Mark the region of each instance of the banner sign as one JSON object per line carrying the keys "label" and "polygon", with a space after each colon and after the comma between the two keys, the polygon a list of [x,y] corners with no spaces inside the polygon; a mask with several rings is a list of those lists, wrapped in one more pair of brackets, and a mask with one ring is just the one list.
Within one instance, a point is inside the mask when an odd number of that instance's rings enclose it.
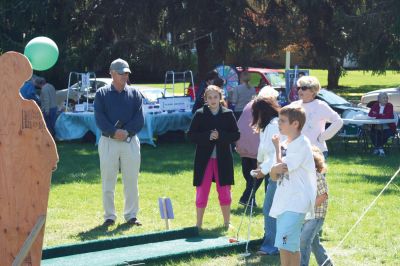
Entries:
{"label": "banner sign", "polygon": [[177,97],[172,97],[158,98],[159,106],[160,104],[160,109],[163,111],[186,111],[191,110],[190,105],[191,101],[191,97],[189,96],[179,96]]}

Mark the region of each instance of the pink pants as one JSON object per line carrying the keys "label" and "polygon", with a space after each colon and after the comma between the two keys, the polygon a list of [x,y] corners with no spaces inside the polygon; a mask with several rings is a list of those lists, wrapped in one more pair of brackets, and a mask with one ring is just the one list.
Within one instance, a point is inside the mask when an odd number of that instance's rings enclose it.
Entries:
{"label": "pink pants", "polygon": [[229,185],[224,186],[220,186],[219,181],[217,159],[213,158],[210,158],[207,165],[201,185],[196,187],[196,208],[205,208],[208,202],[208,198],[212,182],[213,176],[214,176],[216,183],[216,190],[217,188],[219,202],[221,206],[231,205],[231,192],[230,190],[231,186]]}

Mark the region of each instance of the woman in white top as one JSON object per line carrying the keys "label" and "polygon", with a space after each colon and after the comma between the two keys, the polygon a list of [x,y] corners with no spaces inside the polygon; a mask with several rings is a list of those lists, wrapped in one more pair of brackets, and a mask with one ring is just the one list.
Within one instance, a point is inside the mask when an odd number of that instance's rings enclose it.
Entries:
{"label": "woman in white top", "polygon": [[[300,104],[305,109],[306,117],[306,121],[304,126],[302,132],[310,141],[312,145],[316,145],[327,158],[328,152],[326,141],[330,139],[341,129],[343,122],[338,113],[335,112],[326,102],[316,99],[316,97],[320,90],[321,86],[317,78],[312,76],[303,76],[297,80],[297,87],[300,100],[292,103],[293,104]],[[326,127],[326,123],[332,123],[327,129]]]}
{"label": "woman in white top", "polygon": [[[256,178],[266,178],[265,183],[266,185],[268,180],[263,208],[264,222],[264,231],[265,229],[264,239],[259,251],[258,254],[263,255],[273,255],[279,253],[278,249],[274,247],[276,231],[276,219],[270,216],[269,215],[277,185],[276,182],[269,178],[269,173],[272,166],[276,163],[275,148],[272,142],[272,135],[279,134],[278,121],[278,115],[280,108],[275,97],[269,97],[265,98],[261,96],[256,97],[252,106],[253,118],[252,126],[256,127],[256,131],[260,133],[260,142],[258,150],[257,159],[259,165],[255,172],[257,174]],[[281,139],[285,139],[285,137],[281,135]]]}

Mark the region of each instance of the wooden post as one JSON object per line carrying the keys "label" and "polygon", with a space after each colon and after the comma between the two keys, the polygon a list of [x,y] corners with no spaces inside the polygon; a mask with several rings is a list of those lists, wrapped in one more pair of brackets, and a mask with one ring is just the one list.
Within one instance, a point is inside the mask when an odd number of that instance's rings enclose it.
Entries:
{"label": "wooden post", "polygon": [[286,51],[286,57],[285,66],[285,70],[289,70],[290,68],[290,51]]}

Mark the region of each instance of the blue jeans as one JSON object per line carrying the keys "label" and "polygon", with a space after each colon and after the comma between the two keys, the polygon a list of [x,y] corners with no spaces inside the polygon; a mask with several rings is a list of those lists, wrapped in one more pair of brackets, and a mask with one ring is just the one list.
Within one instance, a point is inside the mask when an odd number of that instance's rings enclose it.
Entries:
{"label": "blue jeans", "polygon": [[269,216],[269,214],[272,204],[277,185],[275,181],[274,181],[268,176],[264,177],[268,179],[268,183],[264,203],[263,207],[264,223],[264,240],[260,248],[260,250],[269,254],[279,254],[279,250],[274,245],[275,241],[276,229],[276,219]]}
{"label": "blue jeans", "polygon": [[[311,251],[313,252],[316,258],[318,265],[322,265],[328,257],[327,253],[323,246],[321,245],[319,236],[319,232],[322,227],[324,222],[324,218],[315,218],[317,219],[308,220],[304,223],[301,234],[300,244],[301,260],[301,266],[308,266],[310,258]],[[330,260],[323,265],[326,266],[331,265]]]}

